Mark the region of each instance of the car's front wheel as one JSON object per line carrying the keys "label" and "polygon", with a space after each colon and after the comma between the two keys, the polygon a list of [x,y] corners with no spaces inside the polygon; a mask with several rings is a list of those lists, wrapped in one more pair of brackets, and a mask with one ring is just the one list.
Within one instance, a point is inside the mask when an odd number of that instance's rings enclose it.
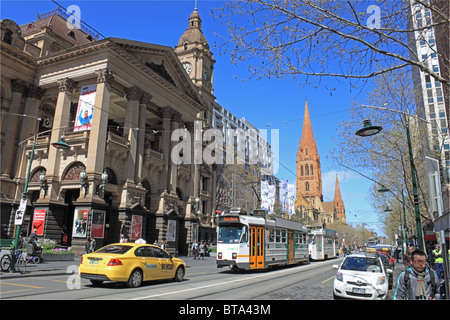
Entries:
{"label": "car's front wheel", "polygon": [[127,286],[131,288],[135,288],[139,287],[142,283],[143,279],[143,276],[141,270],[137,269],[135,269],[131,274],[127,282]]}
{"label": "car's front wheel", "polygon": [[183,281],[185,273],[184,268],[180,266],[176,271],[174,279],[174,281],[180,282]]}

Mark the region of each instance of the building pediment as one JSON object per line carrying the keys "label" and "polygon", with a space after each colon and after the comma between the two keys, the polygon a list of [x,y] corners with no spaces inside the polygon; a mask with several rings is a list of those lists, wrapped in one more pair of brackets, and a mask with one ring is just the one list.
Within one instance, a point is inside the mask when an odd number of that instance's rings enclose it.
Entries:
{"label": "building pediment", "polygon": [[206,108],[206,104],[184,69],[174,51],[171,47],[118,38],[109,38],[111,40],[137,59],[140,63],[154,72],[167,82],[167,84],[175,87],[183,93],[202,105]]}

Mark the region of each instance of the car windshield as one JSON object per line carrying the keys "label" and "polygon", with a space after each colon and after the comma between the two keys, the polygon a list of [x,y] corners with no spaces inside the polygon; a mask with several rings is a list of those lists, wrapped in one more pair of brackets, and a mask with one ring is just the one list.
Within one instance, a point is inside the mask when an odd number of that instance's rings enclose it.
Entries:
{"label": "car windshield", "polygon": [[382,269],[379,258],[365,257],[347,257],[345,261],[343,263],[341,267],[341,270],[348,270],[357,271],[372,272],[381,273]]}
{"label": "car windshield", "polygon": [[132,247],[133,246],[125,245],[108,245],[96,251],[96,253],[101,253],[120,254],[124,254],[129,251]]}

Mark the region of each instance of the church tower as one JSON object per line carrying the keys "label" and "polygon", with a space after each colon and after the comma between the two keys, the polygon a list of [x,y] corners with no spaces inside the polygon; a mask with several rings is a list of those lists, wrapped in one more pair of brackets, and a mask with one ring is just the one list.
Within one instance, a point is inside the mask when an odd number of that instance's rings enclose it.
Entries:
{"label": "church tower", "polygon": [[335,191],[334,199],[333,201],[334,205],[335,221],[338,222],[346,223],[346,219],[345,208],[343,201],[341,197],[340,188],[337,174],[336,176]]}
{"label": "church tower", "polygon": [[173,48],[183,66],[202,96],[204,96],[205,100],[211,103],[215,100],[213,93],[213,75],[215,59],[214,59],[208,43],[202,31],[202,21],[196,7],[188,20],[188,27],[179,40],[178,45]]}
{"label": "church tower", "polygon": [[297,192],[296,199],[296,207],[302,207],[301,211],[308,215],[315,223],[322,223],[319,220],[319,214],[323,212],[322,201],[323,201],[320,157],[317,150],[317,146],[313,134],[307,101],[305,101],[305,107],[303,125],[302,135],[300,139],[297,157],[296,187]]}

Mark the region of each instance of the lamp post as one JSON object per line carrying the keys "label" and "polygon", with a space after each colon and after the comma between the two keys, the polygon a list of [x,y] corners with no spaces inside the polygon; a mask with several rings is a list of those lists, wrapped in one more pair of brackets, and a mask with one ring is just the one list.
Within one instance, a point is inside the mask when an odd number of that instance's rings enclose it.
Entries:
{"label": "lamp post", "polygon": [[[417,234],[418,242],[418,246],[420,250],[425,251],[422,232],[420,213],[416,179],[412,148],[409,127],[409,118],[406,124],[406,134],[408,147],[412,179],[413,191],[415,213]],[[364,127],[356,132],[356,135],[364,137],[373,135],[379,133],[382,129],[382,127],[376,126],[372,126],[369,119],[364,120]],[[386,108],[372,106],[368,106],[364,105],[363,107],[365,107],[382,110],[386,110],[403,114],[408,116],[412,116],[412,115],[397,110]],[[427,120],[414,116],[417,118],[424,121],[428,122]]]}
{"label": "lamp post", "polygon": [[[27,199],[27,193],[29,182],[31,170],[31,166],[33,161],[35,147],[37,143],[37,137],[42,134],[53,130],[48,130],[43,132],[35,134],[33,137],[34,139],[29,162],[27,170],[26,178],[24,188],[22,195],[21,207],[24,207],[23,211],[25,211]],[[64,136],[57,142],[51,145],[56,148],[65,150],[71,148],[64,140]],[[15,224],[14,239],[14,251],[17,247],[18,242],[18,238],[20,231],[21,227],[21,223],[19,224]],[[21,144],[31,139],[29,138],[18,144]],[[55,129],[61,129],[60,127]],[[12,255],[13,259],[14,259],[14,255]],[[43,182],[41,179],[41,183]],[[13,264],[14,266],[14,260]],[[46,189],[45,190],[46,193]]]}

